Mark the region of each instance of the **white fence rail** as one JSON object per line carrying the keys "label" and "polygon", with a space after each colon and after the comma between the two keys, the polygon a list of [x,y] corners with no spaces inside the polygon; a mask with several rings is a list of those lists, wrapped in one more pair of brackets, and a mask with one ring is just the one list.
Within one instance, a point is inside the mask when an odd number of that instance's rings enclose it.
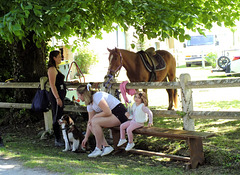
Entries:
{"label": "white fence rail", "polygon": [[[127,89],[180,89],[181,93],[182,111],[157,110],[153,110],[154,117],[164,117],[183,118],[183,128],[186,130],[194,130],[194,119],[240,119],[240,112],[234,111],[193,111],[192,89],[211,88],[237,87],[240,87],[240,78],[228,79],[209,80],[197,81],[191,81],[191,78],[189,74],[180,74],[180,82],[142,82],[128,83],[126,86]],[[39,83],[35,82],[34,83],[28,82],[14,82],[6,83],[0,82],[0,88],[39,88]],[[30,109],[32,104],[20,103],[14,103],[0,102],[0,108],[14,108],[19,109],[23,108]],[[72,105],[66,105],[64,111],[86,112],[86,108]],[[46,130],[51,128],[51,111],[44,114],[45,120],[45,126]],[[67,84],[67,88],[77,88],[80,84]],[[103,85],[102,81],[99,83],[94,83],[93,87],[101,88]],[[111,88],[114,89],[119,89],[120,83],[114,83]],[[47,77],[42,77],[40,80],[41,88],[43,88],[43,84]],[[179,115],[179,113],[186,114],[183,116]],[[86,82],[81,84],[87,84]]]}

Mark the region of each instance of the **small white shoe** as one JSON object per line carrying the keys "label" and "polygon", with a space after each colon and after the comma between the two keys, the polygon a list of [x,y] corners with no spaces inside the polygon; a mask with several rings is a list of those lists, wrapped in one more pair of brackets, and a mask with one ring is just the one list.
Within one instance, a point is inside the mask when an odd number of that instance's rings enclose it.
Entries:
{"label": "small white shoe", "polygon": [[134,143],[128,143],[125,149],[125,151],[128,151],[132,149],[135,145]]}
{"label": "small white shoe", "polygon": [[119,147],[126,143],[128,141],[125,139],[120,139],[118,143],[117,147]]}
{"label": "small white shoe", "polygon": [[104,156],[110,154],[114,149],[112,148],[114,147],[108,146],[103,148],[103,152],[102,152],[101,156]]}
{"label": "small white shoe", "polygon": [[94,151],[87,156],[90,157],[96,157],[101,155],[102,154],[102,150],[100,150],[100,149],[96,147]]}
{"label": "small white shoe", "polygon": [[64,152],[72,150],[70,149],[65,149],[61,151],[63,151]]}

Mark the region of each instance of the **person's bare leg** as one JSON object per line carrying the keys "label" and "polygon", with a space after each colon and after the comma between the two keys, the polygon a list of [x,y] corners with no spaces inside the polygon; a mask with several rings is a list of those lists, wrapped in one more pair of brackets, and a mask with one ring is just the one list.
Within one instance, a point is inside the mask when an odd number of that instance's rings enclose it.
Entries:
{"label": "person's bare leg", "polygon": [[91,122],[93,134],[94,134],[96,142],[96,148],[97,146],[100,150],[102,147],[103,146],[108,146],[108,143],[107,143],[103,133],[102,127],[106,128],[110,127],[119,126],[121,123],[117,118],[116,116],[112,115],[108,117],[99,117],[93,118]]}
{"label": "person's bare leg", "polygon": [[133,132],[132,134],[133,130],[134,130],[143,126],[143,124],[138,123],[134,121],[131,121],[130,124],[127,129],[128,141],[129,143],[133,143]]}
{"label": "person's bare leg", "polygon": [[127,129],[130,124],[130,121],[126,121],[126,122],[121,124],[120,127],[120,139],[126,139],[125,135],[126,127]]}

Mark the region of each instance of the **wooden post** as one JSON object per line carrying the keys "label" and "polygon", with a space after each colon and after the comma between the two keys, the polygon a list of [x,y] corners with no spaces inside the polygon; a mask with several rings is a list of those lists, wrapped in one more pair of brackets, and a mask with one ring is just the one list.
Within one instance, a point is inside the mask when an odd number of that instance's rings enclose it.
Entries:
{"label": "wooden post", "polygon": [[187,82],[192,80],[189,74],[181,74],[180,77],[181,90],[182,106],[182,111],[186,113],[186,114],[183,118],[183,128],[184,130],[193,131],[195,130],[194,121],[194,119],[191,119],[189,115],[189,112],[193,111],[193,104],[192,93],[192,89],[188,89],[186,86]]}
{"label": "wooden post", "polygon": [[[52,130],[53,125],[52,116],[52,111],[50,110],[46,112],[44,112],[44,119],[45,127],[45,131],[49,131]],[[44,88],[44,84],[47,80],[49,78],[45,77],[41,77],[40,80],[41,90],[45,89]],[[49,88],[45,88],[48,90],[49,92]]]}
{"label": "wooden post", "polygon": [[204,154],[203,149],[202,138],[191,138],[190,140],[190,137],[188,141],[189,145],[190,153],[190,158],[191,168],[193,169],[197,168],[198,164],[201,164],[201,166],[204,162]]}

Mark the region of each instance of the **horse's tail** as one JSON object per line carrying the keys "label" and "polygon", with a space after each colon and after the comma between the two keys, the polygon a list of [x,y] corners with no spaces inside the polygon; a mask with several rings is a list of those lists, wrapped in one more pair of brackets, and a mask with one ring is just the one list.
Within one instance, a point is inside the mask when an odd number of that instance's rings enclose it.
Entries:
{"label": "horse's tail", "polygon": [[178,98],[177,89],[174,89],[173,99],[174,101],[174,106],[176,110],[178,106]]}
{"label": "horse's tail", "polygon": [[[173,89],[173,98],[174,108],[177,109],[178,105],[178,96],[177,89]],[[178,78],[176,76],[173,80],[173,82],[177,82]]]}

